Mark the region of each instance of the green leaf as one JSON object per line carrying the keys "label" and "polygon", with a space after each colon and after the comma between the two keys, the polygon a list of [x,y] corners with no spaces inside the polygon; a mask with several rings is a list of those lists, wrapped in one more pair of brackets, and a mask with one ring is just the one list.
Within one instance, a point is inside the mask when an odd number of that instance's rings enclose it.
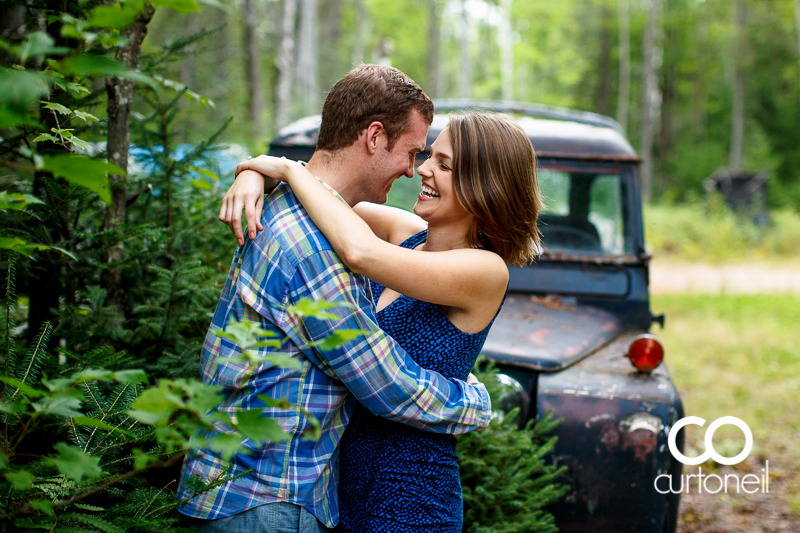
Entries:
{"label": "green leaf", "polygon": [[260,444],[265,441],[274,442],[283,442],[289,439],[290,435],[282,429],[280,425],[274,420],[263,416],[261,409],[252,409],[254,410],[243,411],[237,414],[237,424],[236,429],[244,436]]}
{"label": "green leaf", "polygon": [[159,457],[155,455],[149,454],[138,448],[134,448],[132,452],[134,459],[133,466],[135,470],[140,470],[145,468],[151,464],[159,462]]}
{"label": "green leaf", "polygon": [[199,11],[200,8],[195,0],[151,0],[152,5],[159,7],[166,7],[182,13],[187,13]]}
{"label": "green leaf", "polygon": [[274,408],[287,409],[291,409],[295,407],[287,400],[283,398],[272,398],[265,395],[256,395],[260,400],[264,401],[267,406]]}
{"label": "green leaf", "polygon": [[54,513],[52,509],[54,503],[50,500],[33,500],[28,503],[32,508],[50,516],[54,516]]}
{"label": "green leaf", "polygon": [[78,372],[73,373],[70,377],[71,381],[76,384],[80,384],[89,381],[106,381],[106,382],[114,380],[114,373],[110,371],[101,369],[88,368]]}
{"label": "green leaf", "polygon": [[0,469],[4,469],[8,468],[8,459],[5,453],[1,452],[0,453]]}
{"label": "green leaf", "polygon": [[7,70],[0,72],[0,103],[11,103],[24,106],[30,104],[39,100],[40,96],[49,92],[49,88],[45,76],[40,74],[27,71]]}
{"label": "green leaf", "polygon": [[42,397],[44,393],[14,378],[7,376],[0,376],[0,381],[4,382],[14,387],[31,398],[35,398]]}
{"label": "green leaf", "polygon": [[211,189],[211,185],[203,178],[191,181],[191,184],[195,187],[202,190],[209,190]]}
{"label": "green leaf", "polygon": [[153,79],[157,81],[161,85],[166,88],[169,88],[183,93],[186,99],[191,101],[195,100],[201,103],[201,105],[207,106],[212,108],[216,107],[214,102],[206,97],[192,91],[185,85],[173,80],[154,74]]}
{"label": "green leaf", "polygon": [[195,171],[209,178],[214,181],[218,181],[219,177],[213,172],[205,168],[191,167],[191,170]]}
{"label": "green leaf", "polygon": [[84,150],[88,149],[91,145],[87,142],[82,140],[77,137],[72,136],[69,138],[69,142],[79,148],[83,150]]}
{"label": "green leaf", "polygon": [[145,383],[149,380],[147,374],[144,370],[138,369],[133,369],[129,370],[125,370],[119,371],[114,372],[114,378],[117,382],[122,383]]}
{"label": "green leaf", "polygon": [[0,412],[4,412],[13,415],[15,415],[26,410],[27,407],[30,403],[30,401],[23,397],[21,397],[12,402],[8,403],[0,401]]}
{"label": "green leaf", "polygon": [[128,412],[133,418],[143,423],[152,425],[168,421],[174,412],[184,406],[182,401],[169,391],[165,382],[161,382],[159,386],[145,390],[133,404]]}
{"label": "green leaf", "polygon": [[83,416],[79,416],[72,419],[75,424],[84,426],[97,428],[112,431],[116,431],[129,436],[134,435],[130,432],[110,425],[98,419],[90,417]]}
{"label": "green leaf", "polygon": [[9,481],[16,490],[25,490],[32,487],[34,480],[34,476],[28,471],[23,470],[16,472],[7,472],[4,474],[5,478]]}
{"label": "green leaf", "polygon": [[119,167],[109,162],[72,155],[44,156],[43,168],[53,173],[54,177],[62,177],[75,184],[86,187],[96,193],[107,204],[112,203],[106,173],[125,174]]}
{"label": "green leaf", "polygon": [[11,210],[21,210],[29,204],[45,204],[40,200],[32,195],[24,194],[10,194],[5,191],[0,191],[0,211],[8,209]]}
{"label": "green leaf", "polygon": [[297,369],[303,369],[301,364],[296,357],[294,357],[281,353],[271,353],[264,356],[263,359],[270,362],[274,365],[278,367]]}
{"label": "green leaf", "polygon": [[50,398],[48,402],[43,405],[37,404],[44,412],[48,413],[72,418],[83,416],[79,410],[82,405],[81,400],[70,394],[64,393],[56,393]]}
{"label": "green leaf", "polygon": [[11,51],[20,58],[20,62],[23,64],[31,57],[42,55],[62,55],[68,53],[71,49],[63,47],[54,47],[55,40],[45,32],[38,31],[30,34],[26,37],[25,41],[18,46],[6,46],[5,48]]}
{"label": "green leaf", "polygon": [[232,12],[231,8],[218,0],[197,0],[201,4],[206,5],[214,7],[226,12]]}
{"label": "green leaf", "polygon": [[259,343],[260,337],[274,337],[278,334],[270,330],[264,330],[257,321],[252,321],[245,318],[241,321],[231,319],[223,330],[215,330],[213,333],[221,337],[229,339],[242,349],[246,349]]}
{"label": "green leaf", "polygon": [[73,112],[77,118],[81,119],[87,123],[96,122],[100,120],[93,115],[82,111],[74,110]]}
{"label": "green leaf", "polygon": [[220,433],[208,442],[208,447],[220,453],[223,459],[227,461],[242,448],[242,441],[240,437],[224,433]]}
{"label": "green leaf", "polygon": [[150,77],[142,73],[129,69],[122,63],[103,56],[94,56],[85,54],[65,58],[57,68],[65,75],[73,75],[81,77],[98,76],[124,78],[148,85],[155,89],[159,88],[155,81]]}
{"label": "green leaf", "polygon": [[26,126],[35,129],[40,128],[38,121],[34,119],[30,111],[23,105],[12,105],[8,103],[0,103],[0,128],[15,128],[21,126]]}
{"label": "green leaf", "polygon": [[314,343],[314,345],[323,351],[330,351],[343,345],[352,339],[367,333],[365,330],[338,330],[333,333],[321,341]]}
{"label": "green leaf", "polygon": [[61,139],[58,138],[50,134],[44,133],[43,133],[34,138],[32,142],[36,142],[49,141],[55,143],[61,143]]}
{"label": "green leaf", "polygon": [[82,85],[78,83],[71,82],[66,84],[66,89],[74,95],[90,94],[90,92],[87,88]]}
{"label": "green leaf", "polygon": [[48,246],[44,245],[31,244],[19,238],[13,237],[0,237],[0,249],[5,249],[17,252],[27,257],[31,258],[31,252],[38,250],[45,250],[49,248]]}
{"label": "green leaf", "polygon": [[103,472],[99,465],[100,458],[87,455],[77,447],[70,446],[63,442],[59,442],[55,444],[55,448],[59,453],[57,457],[45,459],[45,462],[54,466],[65,476],[78,482],[85,476],[91,478],[98,476]]}
{"label": "green leaf", "polygon": [[303,298],[296,304],[287,307],[287,312],[303,317],[308,317],[320,319],[335,319],[338,317],[326,310],[337,307],[351,307],[351,304],[340,302],[329,302],[325,300],[312,300],[307,298]]}
{"label": "green leaf", "polygon": [[49,250],[51,249],[59,251],[76,261],[76,257],[71,253],[59,247],[28,243],[20,238],[16,238],[0,237],[0,249],[8,249],[22,254],[29,258],[34,259],[31,255],[32,251],[43,250]]}
{"label": "green leaf", "polygon": [[92,9],[88,23],[84,27],[88,28],[99,27],[107,27],[119,30],[131,25],[135,20],[136,16],[141,12],[144,4],[140,1],[126,2],[121,5],[105,6],[99,6]]}
{"label": "green leaf", "polygon": [[41,101],[46,109],[53,110],[63,115],[68,115],[72,114],[72,110],[58,103],[45,101]]}

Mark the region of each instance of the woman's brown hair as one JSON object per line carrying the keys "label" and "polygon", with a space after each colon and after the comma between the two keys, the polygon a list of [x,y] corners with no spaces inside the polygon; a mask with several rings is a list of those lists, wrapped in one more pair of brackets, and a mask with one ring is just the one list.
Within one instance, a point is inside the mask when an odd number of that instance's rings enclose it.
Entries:
{"label": "woman's brown hair", "polygon": [[455,193],[460,203],[477,219],[468,237],[471,246],[484,245],[499,255],[509,264],[521,266],[531,262],[536,257],[536,249],[540,248],[540,236],[537,226],[537,220],[542,204],[536,173],[536,161],[533,146],[523,129],[507,114],[475,113],[450,115],[449,129],[453,146],[453,180]]}

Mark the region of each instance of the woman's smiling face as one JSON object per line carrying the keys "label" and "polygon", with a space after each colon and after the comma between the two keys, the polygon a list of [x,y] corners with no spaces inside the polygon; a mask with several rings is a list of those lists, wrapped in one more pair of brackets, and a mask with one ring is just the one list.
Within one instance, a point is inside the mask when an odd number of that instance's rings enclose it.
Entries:
{"label": "woman's smiling face", "polygon": [[449,130],[445,128],[439,135],[431,148],[431,156],[416,170],[422,179],[422,186],[413,210],[416,214],[428,222],[448,223],[472,217],[461,204],[456,195],[453,185],[453,149]]}

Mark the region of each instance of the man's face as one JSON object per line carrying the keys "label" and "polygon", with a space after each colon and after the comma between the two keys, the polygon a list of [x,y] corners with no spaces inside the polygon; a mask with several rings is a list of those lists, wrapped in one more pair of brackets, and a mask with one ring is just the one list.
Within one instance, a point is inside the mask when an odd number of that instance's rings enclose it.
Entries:
{"label": "man's face", "polygon": [[419,112],[413,109],[409,128],[396,141],[391,150],[387,150],[387,140],[384,133],[377,151],[374,155],[370,174],[365,185],[363,201],[384,204],[387,199],[388,193],[396,179],[405,176],[410,178],[414,176],[414,156],[425,148],[428,125],[425,120]]}

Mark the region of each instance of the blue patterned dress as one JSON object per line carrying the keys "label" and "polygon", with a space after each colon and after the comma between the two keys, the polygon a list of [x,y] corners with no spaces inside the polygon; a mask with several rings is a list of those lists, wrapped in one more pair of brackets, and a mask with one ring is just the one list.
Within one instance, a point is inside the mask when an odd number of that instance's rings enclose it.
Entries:
{"label": "blue patterned dress", "polygon": [[[340,471],[339,490],[340,523],[336,531],[342,533],[460,532],[462,527],[462,497],[457,459],[455,437],[427,432],[373,415],[359,404],[340,443],[339,467]],[[466,380],[483,345],[491,325],[478,333],[468,334],[455,327],[446,316],[440,306],[401,295],[377,314],[377,321],[381,328],[398,342],[417,363],[446,377]],[[401,246],[412,249],[426,241],[426,229],[404,241]],[[373,299],[377,302],[384,287],[371,281]]]}

